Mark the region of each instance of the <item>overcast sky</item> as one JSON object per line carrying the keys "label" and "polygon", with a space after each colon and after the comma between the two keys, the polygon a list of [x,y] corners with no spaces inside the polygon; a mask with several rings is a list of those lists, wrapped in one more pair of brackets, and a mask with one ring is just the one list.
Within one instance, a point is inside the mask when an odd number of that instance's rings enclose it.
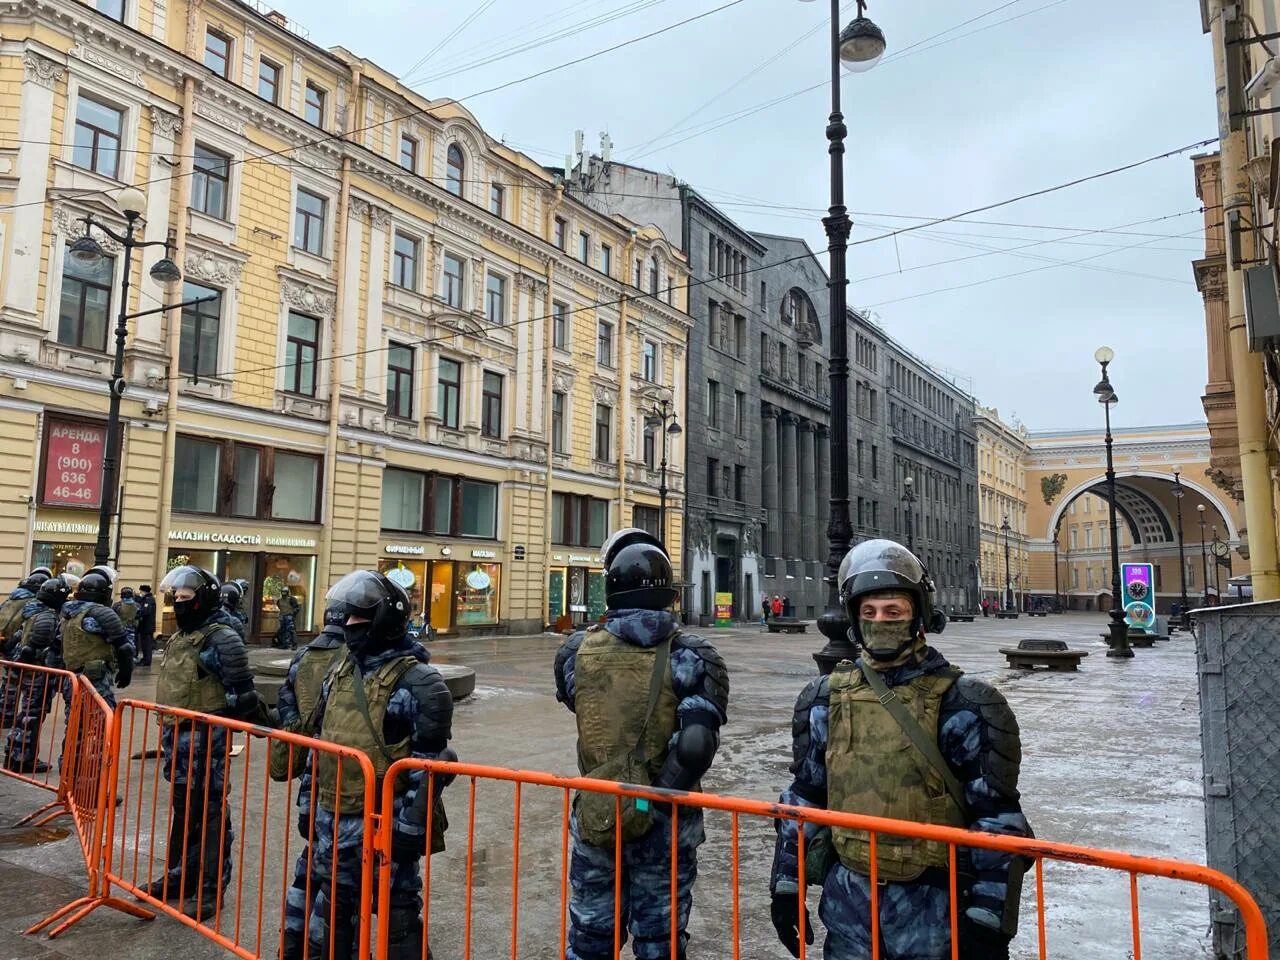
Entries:
{"label": "overcast sky", "polygon": [[[850,137],[845,195],[856,220],[855,242],[928,218],[943,217],[1103,171],[1212,137],[1216,131],[1211,53],[1194,0],[876,0],[868,10],[889,41],[885,60],[868,74],[847,75],[842,88]],[[893,239],[862,243],[850,248],[851,304],[870,307],[885,328],[923,358],[951,372],[983,402],[1034,430],[1090,425],[1102,415],[1090,392],[1098,373],[1091,354],[1104,342],[1116,350],[1117,426],[1199,421],[1206,368],[1202,306],[1189,263],[1204,248],[1189,152],[1099,180]],[[825,86],[728,123],[729,118],[825,79],[827,2],[745,0],[710,17],[576,66],[465,102],[489,132],[547,163],[562,163],[578,128],[592,150],[607,129],[616,158],[674,173],[717,201],[746,228],[802,236],[826,260],[820,217],[830,199],[824,131],[830,96]],[[719,5],[721,0],[373,0],[355,17],[340,0],[275,0],[319,45],[343,45],[403,75],[425,95],[463,97],[646,33]],[[608,21],[553,43],[536,41],[593,19]],[[422,57],[477,11],[477,17],[422,65]],[[533,48],[475,66],[520,44]],[[1035,243],[1017,254],[981,254]],[[1090,257],[1087,267],[1052,265]]]}

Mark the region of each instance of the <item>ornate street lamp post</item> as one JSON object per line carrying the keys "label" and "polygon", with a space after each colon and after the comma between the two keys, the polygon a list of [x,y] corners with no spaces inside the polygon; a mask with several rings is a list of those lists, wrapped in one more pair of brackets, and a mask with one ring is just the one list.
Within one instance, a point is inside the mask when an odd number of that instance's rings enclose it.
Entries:
{"label": "ornate street lamp post", "polygon": [[1205,512],[1206,508],[1204,504],[1198,504],[1197,509],[1199,516],[1200,535],[1202,559],[1202,595],[1204,599],[1204,604],[1208,604],[1208,571],[1207,548],[1205,536]]}
{"label": "ornate street lamp post", "polygon": [[102,491],[94,555],[95,565],[106,565],[110,557],[109,535],[113,504],[117,497],[119,468],[117,454],[120,443],[120,403],[127,386],[124,376],[124,360],[129,321],[210,300],[212,296],[131,314],[127,313],[131,276],[132,253],[135,249],[158,246],[165,247],[165,256],[154,264],[150,271],[151,278],[161,284],[170,284],[181,280],[181,273],[168,255],[170,246],[168,241],[143,241],[134,238],[146,204],[146,196],[136,187],[127,187],[119,192],[115,200],[126,221],[125,233],[119,233],[87,216],[81,219],[85,226],[85,234],[70,245],[68,255],[85,266],[94,266],[104,257],[104,250],[91,234],[95,228],[122,246],[124,258],[119,307],[115,335],[114,363],[109,388],[109,402],[105,449],[103,456]]}
{"label": "ornate street lamp post", "polygon": [[1062,518],[1061,516],[1055,526],[1053,543],[1054,549],[1055,609],[1055,613],[1062,613],[1062,604],[1060,583],[1059,556],[1059,543]]}
{"label": "ornate street lamp post", "polygon": [[1101,368],[1101,379],[1092,391],[1104,408],[1105,418],[1106,479],[1108,496],[1110,543],[1112,570],[1111,587],[1112,599],[1109,648],[1107,654],[1109,658],[1132,658],[1134,654],[1128,643],[1128,629],[1122,604],[1119,555],[1119,543],[1116,512],[1116,481],[1113,458],[1113,440],[1110,421],[1110,407],[1119,401],[1109,380],[1108,367],[1114,358],[1114,350],[1103,345],[1093,355]]}
{"label": "ornate street lamp post", "polygon": [[844,143],[847,133],[841,110],[840,91],[841,65],[857,73],[872,68],[885,52],[885,37],[877,25],[864,16],[865,0],[857,0],[858,15],[844,30],[840,30],[839,0],[830,0],[831,112],[826,130],[830,163],[830,208],[823,222],[829,241],[830,267],[829,325],[830,335],[829,375],[831,412],[830,439],[830,517],[827,532],[829,551],[827,562],[828,592],[827,608],[819,620],[819,627],[828,642],[814,657],[822,673],[830,673],[841,659],[852,659],[856,652],[849,635],[851,626],[839,597],[838,572],[852,542],[848,482],[848,361],[846,304],[847,282],[846,261],[851,222],[844,201],[843,178]]}
{"label": "ornate street lamp post", "polygon": [[1188,621],[1187,611],[1189,606],[1187,592],[1187,586],[1182,504],[1185,491],[1180,482],[1180,466],[1174,465],[1172,469],[1174,479],[1172,492],[1177,504],[1177,526],[1180,581],[1180,600],[1181,620],[1184,628]]}
{"label": "ornate street lamp post", "polygon": [[666,522],[668,449],[668,437],[679,436],[683,431],[678,421],[676,412],[671,409],[670,401],[664,398],[656,402],[646,418],[646,425],[660,430],[662,435],[659,494],[660,498],[659,519],[659,539],[665,549],[667,526]]}
{"label": "ornate street lamp post", "polygon": [[1005,601],[1004,610],[1014,610],[1014,597],[1013,593],[1010,555],[1009,536],[1011,529],[1008,516],[1005,515],[1000,529],[1004,536],[1004,550],[1006,581]]}
{"label": "ornate street lamp post", "polygon": [[904,505],[905,521],[905,530],[908,549],[914,552],[913,533],[914,515],[914,505],[916,498],[914,491],[914,479],[910,476],[906,476],[903,481],[903,488],[902,501]]}

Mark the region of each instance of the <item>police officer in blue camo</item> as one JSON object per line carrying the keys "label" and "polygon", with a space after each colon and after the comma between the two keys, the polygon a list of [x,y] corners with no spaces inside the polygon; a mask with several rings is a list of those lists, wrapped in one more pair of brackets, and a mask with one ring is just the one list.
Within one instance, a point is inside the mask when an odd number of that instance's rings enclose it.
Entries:
{"label": "police officer in blue camo", "polygon": [[246,634],[247,617],[243,611],[244,590],[242,586],[243,581],[234,580],[223,583],[220,593],[222,606],[232,619],[234,627],[243,641]]}
{"label": "police officer in blue camo", "polygon": [[287,586],[282,588],[277,600],[277,606],[279,613],[279,623],[277,632],[272,642],[273,647],[281,649],[294,649],[296,645],[296,619],[302,608]]}
{"label": "police officer in blue camo", "polygon": [[[147,890],[154,899],[184,904],[184,911],[202,921],[215,915],[231,876],[232,823],[223,798],[229,760],[227,729],[219,725],[181,720],[161,714],[162,773],[171,783],[172,812],[165,871]],[[220,601],[220,584],[213,575],[196,566],[184,565],[169,571],[160,586],[172,605],[177,628],[167,641],[157,684],[157,704],[254,722],[265,722],[265,710],[254,685],[245,646]]]}
{"label": "police officer in blue camo", "polygon": [[[723,659],[707,641],[681,633],[669,608],[676,598],[670,561],[659,540],[644,531],[630,527],[614,534],[601,549],[606,571],[606,624],[574,635],[560,647],[554,664],[557,698],[576,714],[579,764],[582,775],[635,782],[646,777],[653,786],[696,791],[718,748],[720,726],[727,721],[728,675]],[[625,942],[629,928],[638,960],[678,960],[670,956],[671,902],[669,888],[672,817],[668,807],[626,802],[623,825],[621,942]],[[572,886],[567,960],[602,960],[613,956],[615,871],[614,798],[580,793],[571,822],[572,850],[569,881]],[[680,808],[676,833],[677,861],[676,927],[679,958],[684,959],[699,845],[705,840],[701,810]],[[656,659],[660,650],[667,650],[667,665]]]}
{"label": "police officer in blue camo", "polygon": [[[310,736],[315,733],[312,723],[325,677],[334,666],[346,658],[345,625],[348,614],[345,607],[331,607],[325,611],[323,630],[294,656],[277,696],[279,729]],[[309,834],[296,862],[293,882],[286,896],[285,923],[280,960],[300,960],[304,952],[307,918],[310,908],[307,870],[313,838]],[[309,763],[306,752],[281,741],[271,743],[270,772],[272,779],[284,782],[301,775]],[[311,799],[309,789],[298,796],[299,825],[309,822]]]}
{"label": "police officer in blue camo", "polygon": [[[783,803],[1020,836],[1031,835],[1017,792],[1021,752],[1017,721],[1002,695],[986,682],[967,676],[926,643],[926,631],[940,632],[946,617],[932,608],[932,586],[916,556],[892,540],[873,540],[856,545],[844,559],[839,574],[840,596],[863,654],[856,663],[842,661],[831,675],[812,680],[798,697],[793,722],[793,782],[780,795]],[[877,836],[880,954],[886,960],[941,960],[951,955],[949,864],[947,845],[882,834]],[[827,931],[825,960],[863,960],[871,957],[869,835],[862,830],[806,830],[806,883],[822,887],[819,915]],[[964,960],[1007,960],[1009,942],[1015,932],[1023,864],[1006,853],[965,848],[958,851],[960,956]],[[780,819],[771,879],[772,919],[780,940],[794,956],[799,956],[798,824]],[[936,752],[916,746],[936,740]],[[814,942],[806,911],[806,940]]]}
{"label": "police officer in blue camo", "polygon": [[[358,569],[341,579],[326,595],[326,609],[339,608],[347,611],[343,631],[348,654],[325,678],[312,721],[319,739],[363,751],[374,765],[380,795],[382,778],[395,759],[413,758],[457,760],[448,743],[451,736],[452,698],[440,672],[421,660],[420,648],[406,636],[411,604],[404,589],[379,572]],[[358,767],[349,761],[338,762],[334,754],[320,752],[315,767],[316,811],[310,811],[311,769],[304,773],[299,791],[299,831],[310,841],[313,820],[311,903],[307,932],[312,956],[347,959],[356,948],[363,840],[364,782]],[[433,796],[428,797],[428,776],[421,770],[398,779],[392,809],[380,811],[393,821],[389,916],[378,918],[389,930],[388,960],[418,960],[423,952],[421,858],[430,846],[430,853],[442,852],[447,821],[441,795],[449,777],[435,776]],[[330,919],[336,882],[336,927],[330,930]]]}
{"label": "police officer in blue camo", "polygon": [[[36,567],[25,577],[0,605],[0,659],[11,659],[17,648],[17,635],[22,623],[23,612],[27,604],[34,599],[39,586],[53,575],[48,567]],[[22,676],[21,672],[5,669],[0,675],[0,726],[8,727],[12,724],[18,707],[19,685]]]}
{"label": "police officer in blue camo", "polygon": [[[93,568],[79,581],[73,598],[62,605],[60,613],[61,620],[55,648],[56,665],[87,677],[109,706],[114,709],[116,689],[128,687],[134,667],[134,649],[119,617],[111,607],[112,581],[106,568]],[[62,690],[68,717],[71,703],[71,687],[68,683]]]}
{"label": "police officer in blue camo", "polygon": [[128,640],[135,650],[135,664],[136,658],[138,625],[141,617],[141,608],[135,599],[133,590],[129,587],[123,587],[120,591],[120,600],[112,606],[124,626]]}
{"label": "police officer in blue camo", "polygon": [[[49,766],[37,757],[40,732],[44,718],[50,711],[55,693],[50,675],[32,671],[21,685],[21,700],[17,716],[8,736],[5,767],[31,776],[47,772]],[[37,590],[35,599],[28,601],[24,608],[23,621],[14,660],[20,663],[46,666],[54,655],[60,621],[60,611],[69,598],[75,578],[65,574],[45,581]]]}

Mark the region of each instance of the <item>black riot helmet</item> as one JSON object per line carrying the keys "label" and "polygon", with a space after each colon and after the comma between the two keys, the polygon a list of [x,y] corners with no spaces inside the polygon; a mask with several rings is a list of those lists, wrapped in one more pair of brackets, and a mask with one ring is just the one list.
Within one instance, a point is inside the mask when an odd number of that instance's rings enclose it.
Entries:
{"label": "black riot helmet", "polygon": [[42,576],[46,580],[53,577],[53,572],[48,566],[39,566],[32,569],[27,576],[27,579],[34,577]]}
{"label": "black riot helmet", "polygon": [[33,592],[37,591],[42,584],[52,577],[52,573],[46,567],[39,567],[32,571],[24,578],[19,582],[18,586]]}
{"label": "black riot helmet", "polygon": [[871,593],[894,592],[905,593],[911,597],[915,613],[913,629],[939,634],[947,624],[945,614],[933,607],[933,585],[923,565],[911,551],[897,542],[886,539],[875,539],[862,542],[851,549],[842,562],[838,574],[839,596],[856,632],[858,628],[860,600]]}
{"label": "black riot helmet", "polygon": [[96,565],[88,570],[85,574],[99,574],[106,578],[113,586],[118,577],[117,571],[109,565],[103,565]]}
{"label": "black riot helmet", "polygon": [[[159,586],[160,593],[169,595],[179,629],[185,631],[191,630],[203,625],[218,608],[220,603],[220,584],[216,577],[203,569],[193,565],[181,565],[169,571]],[[193,595],[190,599],[178,600],[174,594],[183,589],[193,590]]]}
{"label": "black riot helmet", "polygon": [[71,595],[71,587],[63,577],[54,577],[43,581],[36,593],[36,600],[52,610],[60,610],[62,606]]}
{"label": "black riot helmet", "polygon": [[606,570],[606,604],[609,609],[633,608],[655,610],[666,610],[676,601],[677,593],[673,583],[674,577],[670,560],[661,547],[649,542],[633,542],[613,552]]}
{"label": "black riot helmet", "polygon": [[132,588],[128,587],[123,587],[120,591],[120,596],[121,600],[130,600],[134,599],[134,593]]}
{"label": "black riot helmet", "polygon": [[243,597],[243,592],[237,581],[229,581],[220,587],[220,596],[222,604],[226,607],[233,610],[238,609]]}
{"label": "black riot helmet", "polygon": [[79,582],[75,595],[75,599],[93,602],[106,605],[110,603],[112,591],[112,583],[103,573],[89,572]]}
{"label": "black riot helmet", "polygon": [[348,614],[344,607],[330,605],[324,612],[323,622],[325,627],[341,627],[345,625]]}
{"label": "black riot helmet", "polygon": [[353,615],[370,622],[370,635],[380,641],[397,640],[405,635],[410,614],[410,600],[404,589],[381,573],[370,570],[356,570],[343,577],[326,593],[326,620],[330,610],[341,610],[345,615],[343,621]]}
{"label": "black riot helmet", "polygon": [[610,535],[601,548],[600,554],[603,565],[607,570],[611,564],[614,556],[622,549],[632,544],[640,543],[649,544],[665,551],[661,542],[655,536],[644,530],[634,527],[620,529]]}

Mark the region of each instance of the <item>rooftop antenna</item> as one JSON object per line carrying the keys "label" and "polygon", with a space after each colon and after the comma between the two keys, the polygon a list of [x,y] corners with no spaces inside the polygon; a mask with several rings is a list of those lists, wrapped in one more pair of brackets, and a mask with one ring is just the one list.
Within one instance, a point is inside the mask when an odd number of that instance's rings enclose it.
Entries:
{"label": "rooftop antenna", "polygon": [[606,165],[610,164],[613,144],[611,138],[607,132],[602,131],[600,134],[600,145],[602,162]]}

